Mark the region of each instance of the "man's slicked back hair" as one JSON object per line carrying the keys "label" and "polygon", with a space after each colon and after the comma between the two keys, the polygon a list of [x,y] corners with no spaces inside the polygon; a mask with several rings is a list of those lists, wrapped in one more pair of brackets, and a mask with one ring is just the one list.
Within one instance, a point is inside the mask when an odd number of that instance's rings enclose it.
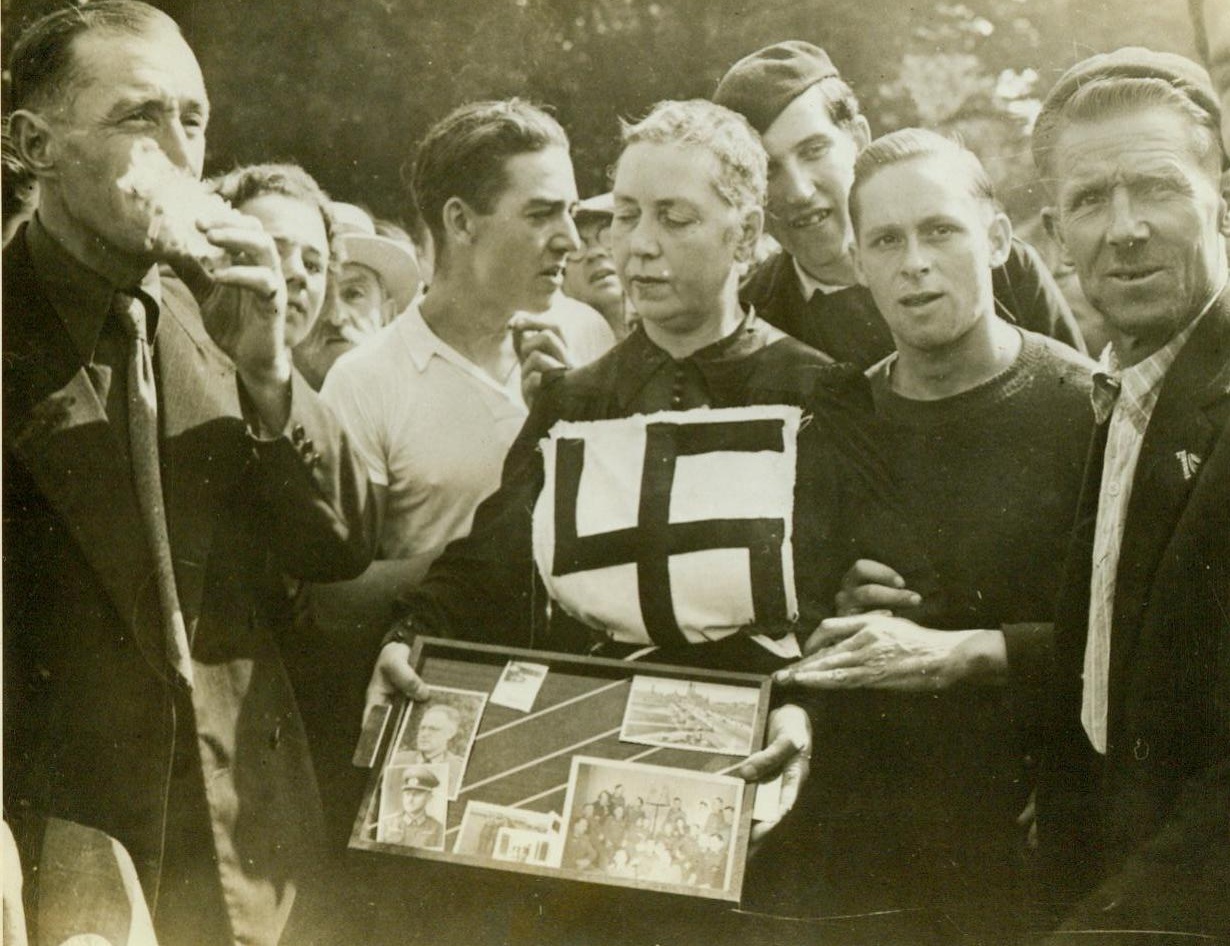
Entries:
{"label": "man's slicked back hair", "polygon": [[857,196],[862,187],[880,171],[891,166],[919,158],[939,157],[951,160],[956,167],[965,169],[972,195],[997,210],[998,206],[991,180],[980,159],[960,142],[933,131],[919,128],[906,128],[885,135],[875,140],[860,152],[855,162],[854,177],[849,196],[849,212],[857,233],[859,211]]}
{"label": "man's slicked back hair", "polygon": [[435,239],[438,252],[445,251],[443,216],[445,204],[453,197],[460,198],[480,213],[488,213],[507,185],[506,162],[514,156],[558,147],[569,151],[569,138],[554,117],[528,102],[515,98],[501,101],[481,101],[461,106],[430,128],[417,150],[410,182],[416,208]]}
{"label": "man's slicked back hair", "polygon": [[1208,112],[1195,105],[1189,97],[1161,77],[1112,76],[1093,80],[1083,85],[1059,108],[1040,117],[1033,134],[1033,151],[1036,165],[1048,183],[1053,181],[1055,174],[1053,158],[1054,147],[1066,125],[1086,121],[1094,121],[1148,108],[1169,108],[1189,119],[1191,123],[1191,151],[1200,163],[1207,165],[1214,178],[1220,175],[1222,157],[1220,134]]}
{"label": "man's slicked back hair", "polygon": [[766,199],[768,159],[758,135],[742,115],[703,98],[684,101],[663,101],[654,106],[649,115],[634,124],[622,123],[622,139],[624,150],[639,143],[704,147],[718,161],[719,172],[713,183],[716,191],[727,203],[740,212],[753,208],[763,208]]}
{"label": "man's slicked back hair", "polygon": [[99,0],[85,4],[60,9],[34,22],[19,38],[10,57],[11,89],[11,109],[41,110],[66,101],[80,76],[72,51],[72,43],[83,34],[96,33],[142,36],[161,30],[181,35],[178,24],[164,12],[138,0]]}

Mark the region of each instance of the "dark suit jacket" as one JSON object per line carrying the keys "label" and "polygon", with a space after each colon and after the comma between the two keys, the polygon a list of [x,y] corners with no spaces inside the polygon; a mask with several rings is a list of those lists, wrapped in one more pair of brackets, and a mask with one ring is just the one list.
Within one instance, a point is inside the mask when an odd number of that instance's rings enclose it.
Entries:
{"label": "dark suit jacket", "polygon": [[7,818],[51,814],[105,831],[129,849],[152,904],[176,837],[198,830],[215,848],[233,936],[247,943],[275,943],[289,911],[300,874],[318,851],[319,803],[299,717],[272,634],[286,619],[281,569],[315,581],[355,576],[370,559],[365,480],[331,415],[296,375],[290,437],[258,442],[247,433],[234,366],[208,338],[195,303],[182,285],[165,278],[155,352],[160,395],[160,446],[167,519],[180,602],[191,638],[196,684],[190,694],[174,682],[166,660],[152,564],[131,475],[105,413],[67,333],[36,279],[23,228],[4,251],[3,426],[4,460],[4,799]]}
{"label": "dark suit jacket", "polygon": [[[891,332],[867,288],[854,285],[808,301],[804,300],[792,257],[782,251],[755,268],[741,288],[740,297],[745,306],[751,306],[761,318],[793,337],[839,361],[852,363],[865,370],[896,350]],[[1085,353],[1085,346],[1077,323],[1066,300],[1037,251],[1027,243],[1014,238],[1009,259],[992,273],[997,313],[1011,323],[1058,340]]]}
{"label": "dark suit jacket", "polygon": [[1061,879],[1089,891],[1065,923],[1070,928],[1230,931],[1230,294],[1218,299],[1185,345],[1167,375],[1143,442],[1132,489],[1117,578],[1111,644],[1107,754],[1103,760],[1092,751],[1080,723],[1081,677],[1087,629],[1093,540],[1107,426],[1095,433],[1057,617],[1056,669],[1049,701],[1054,712],[1039,794],[1039,838]]}

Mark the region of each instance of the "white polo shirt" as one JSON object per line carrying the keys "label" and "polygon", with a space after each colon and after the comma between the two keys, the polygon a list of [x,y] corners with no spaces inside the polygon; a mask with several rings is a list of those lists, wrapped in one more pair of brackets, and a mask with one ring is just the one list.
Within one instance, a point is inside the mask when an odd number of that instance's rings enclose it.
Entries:
{"label": "white polo shirt", "polygon": [[[422,318],[419,298],[396,320],[335,363],[320,393],[345,428],[373,483],[388,488],[377,559],[412,559],[416,580],[448,542],[469,532],[476,506],[497,488],[504,458],[528,413],[522,397],[520,369],[516,367],[501,384],[436,336]],[[573,300],[559,297],[552,310],[564,309],[565,336],[575,357],[582,362],[595,358],[614,341],[602,316]],[[604,337],[593,320],[608,330]]]}

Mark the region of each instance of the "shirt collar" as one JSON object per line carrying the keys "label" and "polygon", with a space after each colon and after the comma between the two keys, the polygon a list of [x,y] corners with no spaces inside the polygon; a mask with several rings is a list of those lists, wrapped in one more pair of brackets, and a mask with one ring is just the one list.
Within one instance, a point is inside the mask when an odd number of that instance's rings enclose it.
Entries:
{"label": "shirt collar", "polygon": [[1107,421],[1116,405],[1120,404],[1141,431],[1146,425],[1159,396],[1162,382],[1185,344],[1224,289],[1224,285],[1212,294],[1199,314],[1161,348],[1138,363],[1127,368],[1122,367],[1113,345],[1107,344],[1094,371],[1091,394],[1096,421],[1100,424]]}
{"label": "shirt collar", "polygon": [[93,360],[99,337],[110,313],[113,298],[120,290],[136,295],[138,290],[147,297],[146,306],[152,301],[150,338],[154,338],[157,312],[161,302],[160,281],[157,267],[151,267],[137,287],[116,287],[105,278],[76,259],[47,231],[36,214],[26,229],[27,245],[35,273],[53,309],[63,324],[84,366]]}
{"label": "shirt collar", "polygon": [[816,293],[829,294],[849,287],[844,285],[830,284],[819,281],[809,274],[800,264],[796,258],[791,257],[792,263],[799,282],[800,290],[805,301],[810,301]]}
{"label": "shirt collar", "polygon": [[399,326],[411,357],[420,373],[424,371],[433,356],[439,354],[443,356],[444,343],[430,328],[423,317],[421,310],[422,295],[415,298],[394,324]]}
{"label": "shirt collar", "polygon": [[749,309],[739,326],[726,336],[696,351],[682,359],[675,359],[651,340],[640,324],[617,347],[619,366],[615,382],[615,396],[622,408],[629,409],[636,404],[642,390],[659,371],[690,365],[704,378],[712,394],[719,397],[727,388],[738,389],[754,369],[754,364],[748,357],[769,344],[775,332]]}
{"label": "shirt collar", "polygon": [[634,334],[637,338],[636,346],[642,349],[644,353],[656,362],[671,361],[682,364],[687,362],[708,363],[726,360],[730,357],[741,357],[749,345],[757,348],[762,346],[752,341],[762,331],[762,324],[750,306],[736,328],[727,335],[703,347],[680,359],[676,359],[653,342],[645,332],[643,326],[639,326]]}

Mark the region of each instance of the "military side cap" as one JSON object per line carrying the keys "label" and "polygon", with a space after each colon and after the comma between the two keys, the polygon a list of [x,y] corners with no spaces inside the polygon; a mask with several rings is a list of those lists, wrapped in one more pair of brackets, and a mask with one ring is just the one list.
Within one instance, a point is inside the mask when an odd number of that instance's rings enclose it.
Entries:
{"label": "military side cap", "polygon": [[827,78],[840,76],[825,50],[805,41],[793,40],[766,47],[741,59],[730,68],[720,82],[713,96],[714,102],[743,115],[758,132],[764,133],[787,105],[813,85]]}
{"label": "military side cap", "polygon": [[402,791],[409,791],[416,790],[423,791],[434,791],[440,784],[438,779],[427,766],[420,765],[407,767],[403,774]]}
{"label": "military side cap", "polygon": [[[1207,70],[1194,61],[1176,54],[1156,51],[1142,47],[1124,47],[1108,53],[1097,54],[1075,64],[1063,74],[1045,98],[1036,123],[1033,144],[1035,163],[1041,168],[1045,156],[1044,151],[1052,145],[1053,123],[1068,101],[1083,87],[1095,81],[1112,78],[1142,78],[1159,79],[1169,84],[1209,117],[1213,129],[1220,135],[1221,121],[1220,103]],[[1223,168],[1227,166],[1227,159],[1223,150],[1222,159]]]}

